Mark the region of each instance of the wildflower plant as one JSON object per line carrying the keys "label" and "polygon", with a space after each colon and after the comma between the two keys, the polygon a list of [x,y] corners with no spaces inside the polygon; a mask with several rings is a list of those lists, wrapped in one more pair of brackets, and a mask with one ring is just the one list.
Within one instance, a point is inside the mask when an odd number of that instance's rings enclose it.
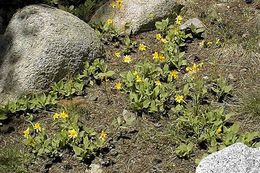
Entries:
{"label": "wildflower plant", "polygon": [[[168,19],[156,23],[156,27],[159,32],[155,35],[155,39],[158,40],[158,44],[162,44],[164,48],[160,51],[155,51],[148,60],[138,63],[133,70],[126,72],[122,75],[122,82],[119,90],[128,95],[132,109],[151,114],[158,113],[162,114],[166,113],[175,119],[170,126],[170,133],[162,136],[171,136],[176,144],[176,154],[180,157],[190,157],[195,149],[203,145],[209,154],[237,142],[243,142],[252,146],[257,146],[260,144],[254,141],[255,138],[259,137],[260,133],[256,132],[248,133],[244,134],[239,131],[239,124],[231,120],[233,113],[227,113],[223,106],[213,106],[213,103],[218,103],[223,101],[224,97],[231,93],[232,87],[223,77],[219,76],[215,79],[211,78],[204,78],[203,70],[205,66],[209,66],[209,64],[197,63],[190,63],[186,60],[184,49],[186,45],[185,40],[193,36],[179,29],[182,22],[182,17],[178,16],[174,24],[170,25]],[[144,51],[143,45],[139,45],[139,51]]]}
{"label": "wildflower plant", "polygon": [[[151,113],[162,112],[166,111],[166,103],[169,99],[175,95],[176,86],[173,82],[179,78],[179,70],[187,64],[187,62],[184,57],[184,52],[181,51],[181,47],[185,46],[184,42],[186,37],[185,33],[179,30],[179,25],[181,22],[180,16],[174,25],[169,25],[169,19],[163,20],[160,22],[156,22],[156,27],[161,33],[156,34],[156,39],[164,44],[164,48],[161,52],[155,51],[152,55],[151,61],[142,62],[136,65],[135,69],[122,75],[123,79],[122,81],[121,90],[129,95],[130,102],[134,109],[141,111],[146,111]],[[144,51],[148,48],[143,44],[139,44],[138,51]],[[123,61],[129,63],[128,59],[125,58]],[[179,99],[176,101],[181,102]]]}
{"label": "wildflower plant", "polygon": [[145,110],[151,113],[159,112],[163,112],[165,109],[165,103],[167,99],[173,94],[175,90],[175,86],[171,82],[167,80],[174,80],[168,77],[170,72],[166,64],[162,70],[159,65],[151,62],[145,62],[137,65],[135,69],[126,73],[122,75],[123,78],[122,83],[123,83],[122,87],[122,91],[129,94],[130,103],[135,109],[140,110]]}
{"label": "wildflower plant", "polygon": [[51,128],[55,129],[55,134],[48,128],[44,128],[39,122],[35,123],[29,122],[32,124],[22,133],[25,139],[25,143],[31,150],[35,155],[39,156],[43,156],[56,157],[60,155],[64,149],[68,149],[76,155],[79,160],[83,160],[87,158],[91,155],[95,154],[95,152],[105,144],[106,139],[107,135],[103,130],[99,137],[98,134],[91,129],[87,128],[83,126],[79,125],[78,114],[71,114],[64,111],[60,111],[62,112],[57,112],[52,115],[53,119],[51,124]]}

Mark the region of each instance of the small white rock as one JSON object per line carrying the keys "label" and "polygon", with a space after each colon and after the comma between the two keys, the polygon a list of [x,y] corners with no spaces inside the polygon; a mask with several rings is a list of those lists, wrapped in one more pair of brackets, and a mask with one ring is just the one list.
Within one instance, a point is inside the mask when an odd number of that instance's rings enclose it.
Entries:
{"label": "small white rock", "polygon": [[90,169],[86,169],[85,172],[86,173],[102,173],[103,171],[101,168],[101,166],[97,164],[91,164],[90,167]]}

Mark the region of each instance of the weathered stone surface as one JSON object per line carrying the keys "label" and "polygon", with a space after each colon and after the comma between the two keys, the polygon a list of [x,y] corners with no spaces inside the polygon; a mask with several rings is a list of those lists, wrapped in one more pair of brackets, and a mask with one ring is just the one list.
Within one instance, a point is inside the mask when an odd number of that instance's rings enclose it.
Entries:
{"label": "weathered stone surface", "polygon": [[73,15],[64,11],[44,5],[32,5],[24,8],[15,14],[11,20],[2,39],[0,41],[0,102],[8,100],[10,98],[15,98],[22,94],[28,93],[34,91],[39,91],[47,88],[50,84],[63,78],[68,74],[74,73],[82,67],[84,61],[103,56],[103,47],[94,30],[87,24]]}
{"label": "weathered stone surface", "polygon": [[198,166],[196,170],[196,173],[259,173],[260,171],[260,149],[258,148],[251,148],[241,143],[236,143],[222,150],[212,154],[203,159]]}
{"label": "weathered stone surface", "polygon": [[[111,5],[112,0],[111,0],[99,8],[93,16],[90,22],[103,21],[103,22],[108,19],[112,19],[116,28],[120,31],[124,31],[127,33],[135,33],[139,31],[149,30],[154,27],[155,22],[173,14],[174,10],[176,13],[177,7],[176,0],[123,0],[123,5],[122,9],[112,8]],[[127,25],[129,28],[124,27]]]}
{"label": "weathered stone surface", "polygon": [[181,28],[179,29],[184,30],[191,27],[192,26],[193,26],[198,29],[199,28],[205,28],[204,24],[198,19],[197,18],[193,18],[188,20],[187,21],[179,27]]}
{"label": "weathered stone surface", "polygon": [[85,170],[85,173],[102,173],[103,171],[100,165],[96,164],[91,164],[90,167],[90,169]]}

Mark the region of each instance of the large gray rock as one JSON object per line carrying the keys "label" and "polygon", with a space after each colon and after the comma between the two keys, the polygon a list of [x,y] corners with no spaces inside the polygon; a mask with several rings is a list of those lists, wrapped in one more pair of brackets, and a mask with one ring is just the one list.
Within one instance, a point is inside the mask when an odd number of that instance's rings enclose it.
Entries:
{"label": "large gray rock", "polygon": [[[91,23],[99,21],[103,21],[104,22],[108,19],[113,19],[114,25],[119,31],[129,33],[135,33],[141,31],[147,30],[153,28],[155,21],[161,20],[163,18],[171,15],[174,11],[178,10],[178,5],[176,4],[176,0],[123,0],[123,7],[120,9],[116,8],[112,8],[111,5],[112,0],[110,0],[98,9],[91,19]],[[125,27],[127,24],[127,28]]]}
{"label": "large gray rock", "polygon": [[260,149],[258,148],[250,148],[245,145],[241,143],[236,143],[222,150],[212,154],[203,159],[198,166],[196,170],[196,173],[259,173],[260,171]]}
{"label": "large gray rock", "polygon": [[82,62],[103,56],[103,47],[94,30],[87,24],[75,16],[62,10],[43,5],[32,5],[24,8],[15,14],[11,20],[2,39],[0,39],[0,102],[8,100],[30,92],[39,91],[48,88],[50,84],[63,78],[67,75],[74,73],[84,66]]}

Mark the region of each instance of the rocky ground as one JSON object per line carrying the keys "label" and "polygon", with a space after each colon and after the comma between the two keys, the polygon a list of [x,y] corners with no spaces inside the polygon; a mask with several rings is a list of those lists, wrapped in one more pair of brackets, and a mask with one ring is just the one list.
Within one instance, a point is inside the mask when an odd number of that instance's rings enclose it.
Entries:
{"label": "rocky ground", "polygon": [[[59,101],[59,105],[63,106],[76,105],[82,112],[81,121],[87,126],[99,131],[105,129],[108,134],[108,152],[105,152],[95,158],[91,163],[90,170],[88,164],[78,162],[75,158],[67,153],[63,155],[62,160],[51,160],[36,159],[28,168],[30,172],[47,172],[51,173],[62,172],[84,172],[99,173],[99,171],[105,173],[136,173],[140,172],[161,173],[192,173],[196,171],[195,156],[188,159],[176,157],[174,139],[170,137],[169,133],[173,119],[170,117],[152,118],[148,115],[137,116],[137,114],[130,109],[126,96],[114,89],[115,80],[111,80],[108,84],[95,85],[86,89],[86,95]],[[205,1],[197,0],[182,1],[184,6],[180,13],[184,21],[193,18],[199,18],[206,27],[204,39],[196,39],[188,44],[187,53],[188,60],[191,61],[198,59],[203,62],[215,64],[214,68],[204,71],[208,76],[221,74],[227,78],[234,88],[232,95],[226,103],[226,106],[237,115],[236,118],[240,123],[242,127],[242,131],[259,131],[259,111],[260,71],[259,67],[260,63],[260,2],[256,0],[251,3],[247,3],[242,0],[234,0],[230,1],[218,0],[209,0]],[[14,162],[27,165],[31,161],[23,144],[23,138],[22,133],[28,124],[23,115],[14,118],[0,127],[0,144],[2,148],[0,151],[0,163],[3,163],[2,156],[8,154],[13,155]],[[124,45],[116,45],[112,42],[105,42],[106,62],[109,69],[116,72],[114,79],[118,78],[120,73],[130,69],[143,58],[150,57],[153,51],[160,49],[155,38],[156,31],[148,31],[131,36],[131,40],[146,44],[149,50],[142,52],[138,51],[132,54],[134,61],[130,65],[125,63],[120,59],[115,57],[114,53],[123,49]],[[119,127],[117,123],[118,116],[122,118],[123,114],[133,118],[132,123],[125,128]],[[50,121],[49,112],[43,111],[37,115],[37,120],[43,123]],[[222,43],[220,47],[209,46],[207,47],[200,47],[202,42],[216,42],[217,38]],[[196,156],[204,152],[202,151],[195,151]],[[1,170],[1,172],[11,172],[9,171]],[[23,170],[26,168],[20,167],[19,169]],[[16,154],[12,154],[14,150]]]}

